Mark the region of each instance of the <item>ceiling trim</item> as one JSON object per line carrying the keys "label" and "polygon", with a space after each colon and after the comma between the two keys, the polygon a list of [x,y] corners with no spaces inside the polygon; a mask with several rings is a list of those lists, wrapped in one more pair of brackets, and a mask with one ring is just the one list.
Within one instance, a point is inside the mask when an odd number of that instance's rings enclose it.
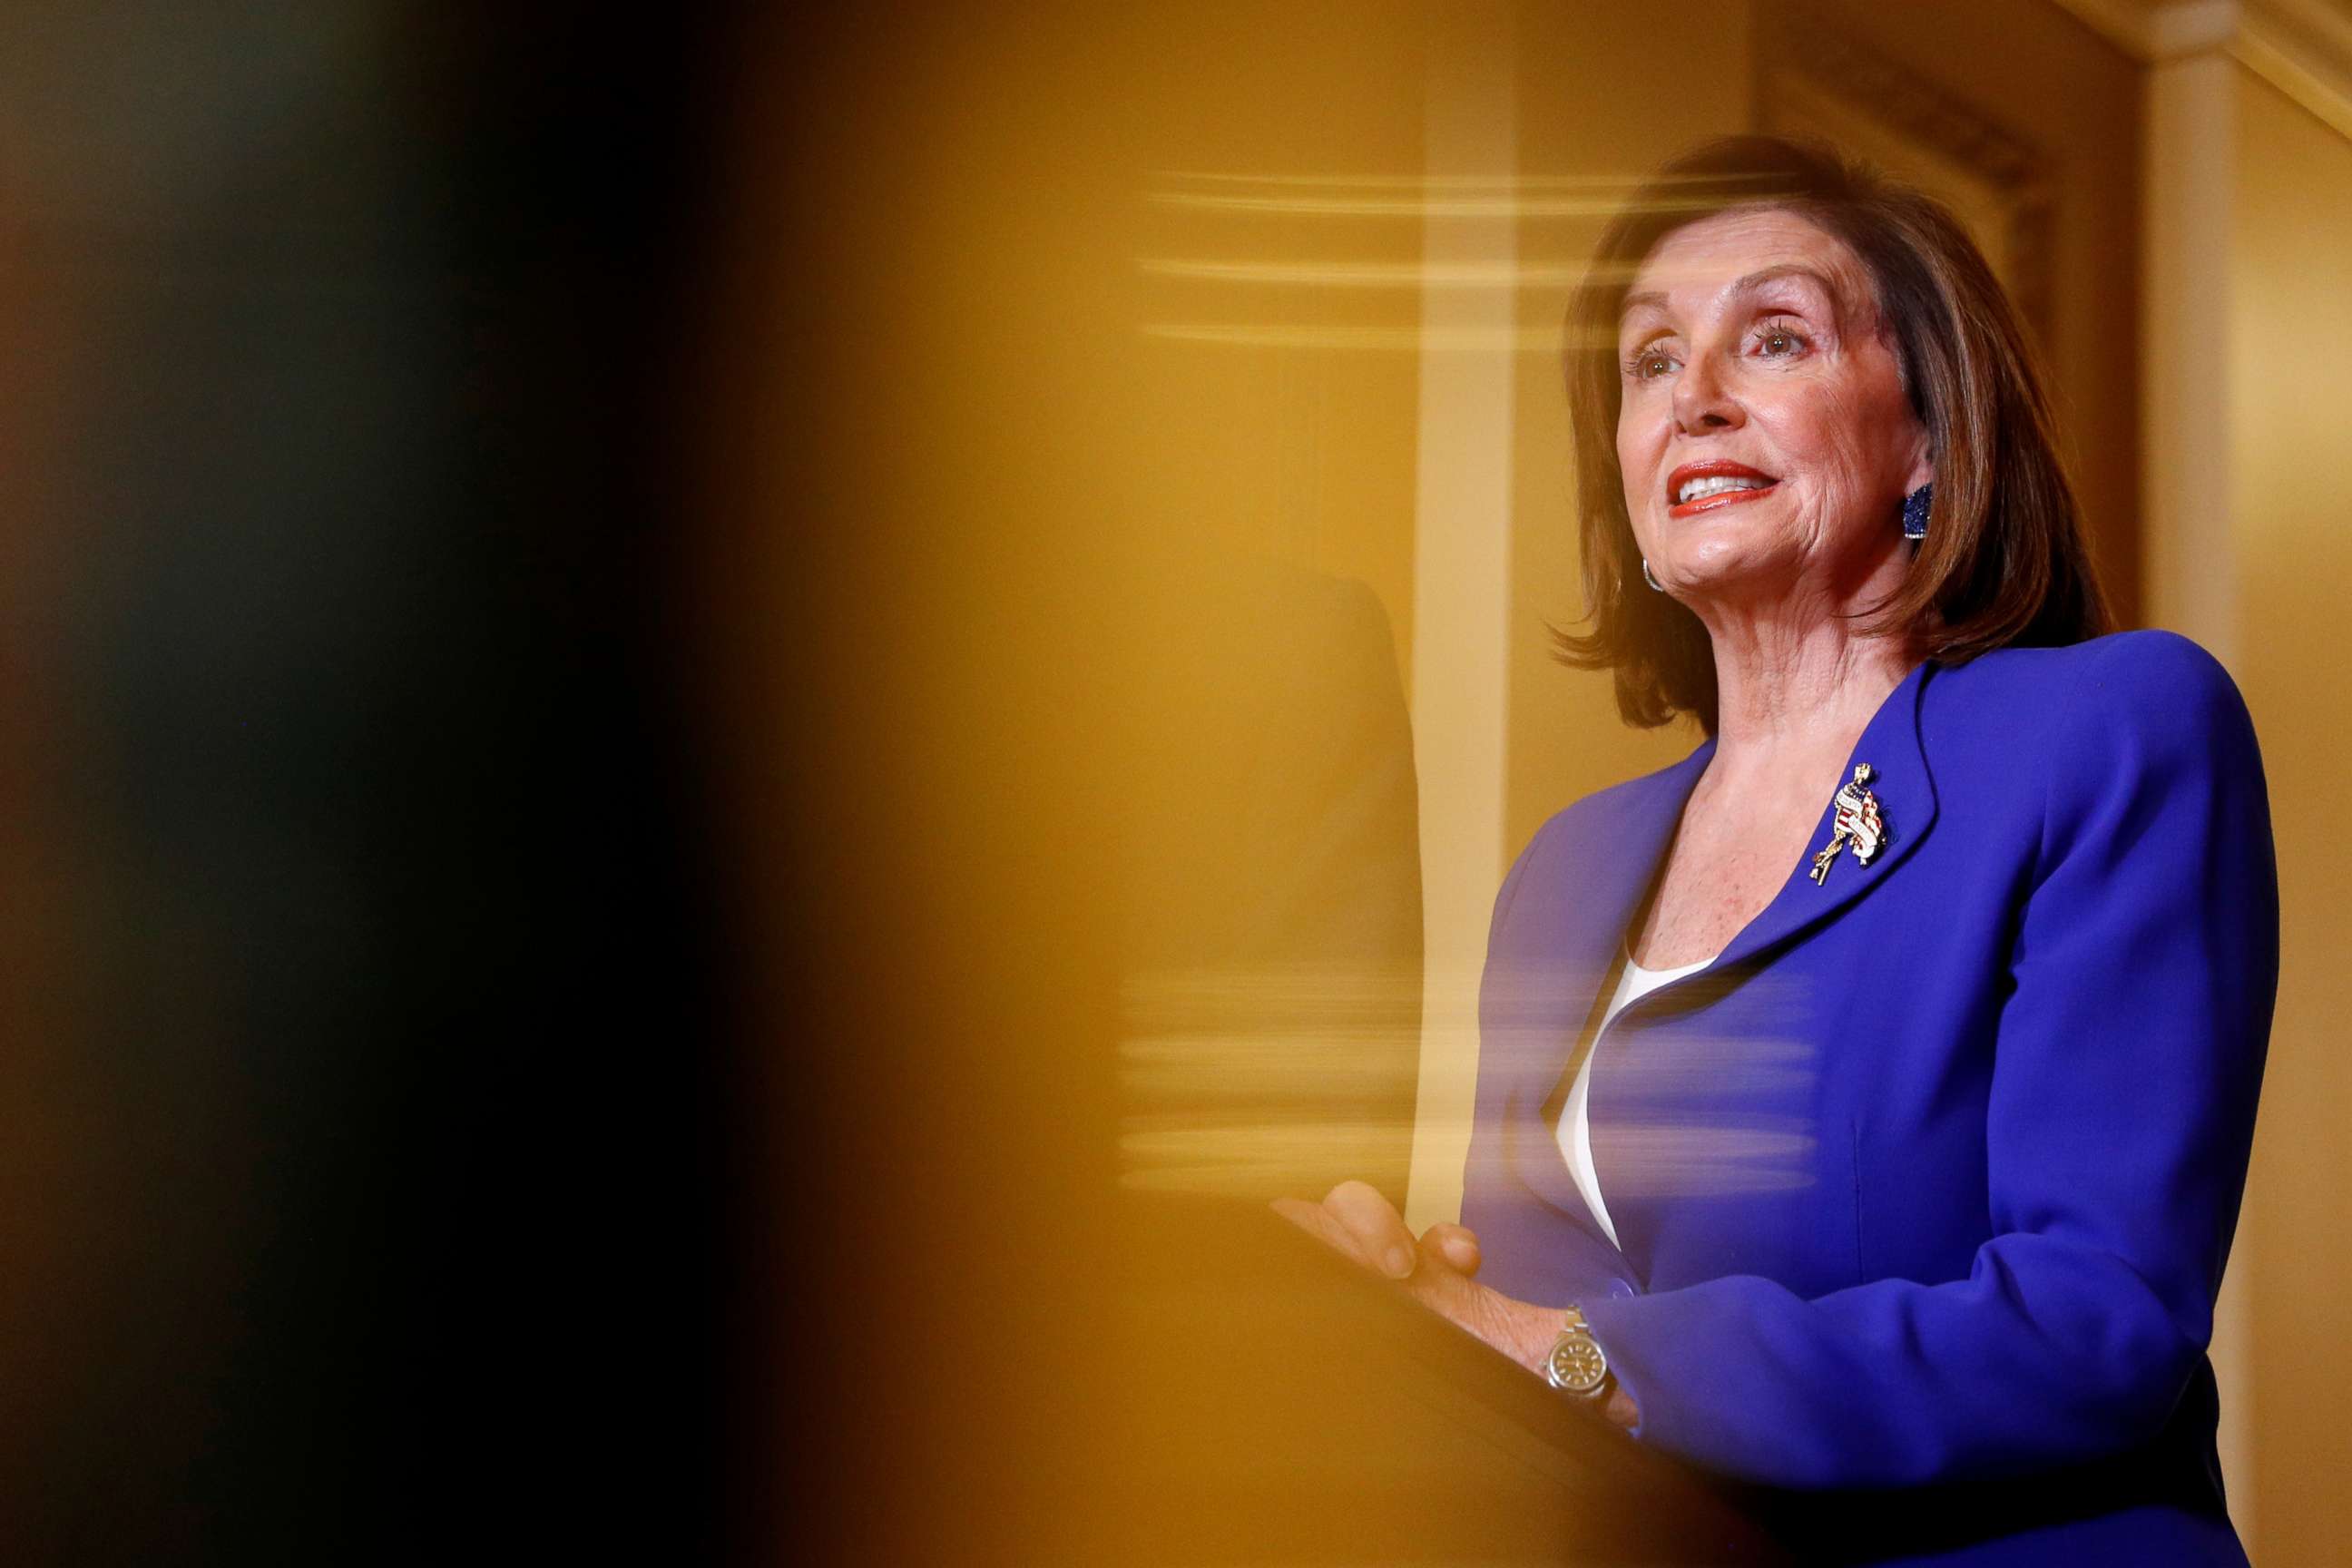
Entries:
{"label": "ceiling trim", "polygon": [[2055,0],[2061,5],[2136,58],[2149,63],[2210,52],[2228,46],[2239,28],[2242,6],[2238,0]]}
{"label": "ceiling trim", "polygon": [[2058,4],[2135,58],[2149,65],[2222,52],[2347,139],[2352,139],[2352,7],[2343,0],[2055,0]]}
{"label": "ceiling trim", "polygon": [[2343,5],[2322,0],[2263,0],[2248,5],[2229,51],[2237,61],[2347,139],[2352,139],[2352,16]]}

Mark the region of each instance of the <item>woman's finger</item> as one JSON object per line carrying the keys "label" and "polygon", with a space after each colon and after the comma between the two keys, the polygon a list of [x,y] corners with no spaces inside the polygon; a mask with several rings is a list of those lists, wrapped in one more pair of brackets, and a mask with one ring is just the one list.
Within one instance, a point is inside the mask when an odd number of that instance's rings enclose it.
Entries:
{"label": "woman's finger", "polygon": [[1427,1228],[1421,1239],[1421,1247],[1425,1256],[1435,1257],[1462,1276],[1474,1278],[1484,1260],[1476,1235],[1464,1226],[1452,1222],[1440,1222]]}
{"label": "woman's finger", "polygon": [[1397,1279],[1412,1274],[1418,1255],[1414,1237],[1394,1208],[1377,1190],[1360,1181],[1347,1181],[1331,1189],[1322,1205],[1355,1239],[1359,1256],[1370,1266]]}
{"label": "woman's finger", "polygon": [[1273,1201],[1270,1206],[1282,1216],[1331,1247],[1360,1261],[1352,1237],[1333,1215],[1320,1205],[1293,1198],[1281,1198]]}

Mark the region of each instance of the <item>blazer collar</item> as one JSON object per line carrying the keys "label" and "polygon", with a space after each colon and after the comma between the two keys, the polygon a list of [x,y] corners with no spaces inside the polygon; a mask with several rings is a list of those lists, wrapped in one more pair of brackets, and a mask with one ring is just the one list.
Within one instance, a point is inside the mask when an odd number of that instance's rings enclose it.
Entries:
{"label": "blazer collar", "polygon": [[[1584,842],[1590,848],[1580,867],[1583,888],[1552,952],[1564,989],[1551,1011],[1542,1046],[1528,1052],[1528,1074],[1519,1079],[1507,1117],[1507,1137],[1523,1181],[1599,1237],[1539,1111],[1572,1058],[1597,989],[1614,967],[1617,948],[1658,872],[1691,794],[1716,751],[1712,736],[1682,762],[1618,792]],[[1762,958],[1838,913],[1894,872],[1925,837],[1937,816],[1937,795],[1919,730],[1921,699],[1932,665],[1916,666],[1884,701],[1852,750],[1839,779],[1850,779],[1856,763],[1872,764],[1870,788],[1881,805],[1886,833],[1882,849],[1866,867],[1843,852],[1821,884],[1810,879],[1811,858],[1829,838],[1835,808],[1828,796],[1805,850],[1767,907],[1738,931],[1714,962],[1696,974],[1657,988],[1629,1006],[1620,1018],[1649,1009],[1689,989],[1712,989],[1738,984],[1738,966]]]}

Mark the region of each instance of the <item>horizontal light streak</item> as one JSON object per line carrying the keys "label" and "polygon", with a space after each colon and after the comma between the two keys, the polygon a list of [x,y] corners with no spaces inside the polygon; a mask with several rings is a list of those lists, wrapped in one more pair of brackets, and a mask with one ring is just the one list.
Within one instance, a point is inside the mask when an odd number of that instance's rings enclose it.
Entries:
{"label": "horizontal light streak", "polygon": [[1309,1125],[1294,1122],[1235,1123],[1219,1126],[1129,1126],[1120,1136],[1119,1185],[1129,1189],[1264,1197],[1283,1192],[1313,1197],[1329,1184],[1332,1173],[1356,1168],[1407,1145],[1412,1128],[1404,1122],[1353,1121]]}
{"label": "horizontal light streak", "polygon": [[[1381,196],[1216,195],[1202,193],[1157,192],[1149,199],[1162,205],[1195,209],[1341,216],[1483,217],[1610,217],[1632,208],[1615,195],[1598,194],[1591,196]],[[1645,210],[1666,212],[1700,210],[1718,205],[1712,201],[1665,201],[1643,204]]]}
{"label": "horizontal light streak", "polygon": [[1215,184],[1381,189],[1531,189],[1561,190],[1599,189],[1633,190],[1643,183],[1639,178],[1612,175],[1432,175],[1241,174],[1176,171],[1161,174],[1164,180]]}
{"label": "horizontal light streak", "polygon": [[1567,287],[1580,280],[1582,268],[1567,266],[1461,263],[1448,264],[1315,262],[1235,262],[1146,258],[1139,263],[1143,271],[1153,276],[1227,282],[1364,289]]}
{"label": "horizontal light streak", "polygon": [[1483,329],[1433,329],[1415,327],[1336,327],[1291,324],[1148,323],[1141,329],[1146,336],[1166,340],[1262,348],[1313,348],[1360,352],[1502,352],[1558,353],[1569,345],[1568,336],[1557,326],[1525,327],[1511,331]]}
{"label": "horizontal light streak", "polygon": [[1627,193],[1651,185],[1713,184],[1725,176],[1697,174],[1654,176],[1647,174],[1577,175],[1509,174],[1469,174],[1433,175],[1250,174],[1170,171],[1159,175],[1161,179],[1208,184],[1375,189],[1485,189],[1562,191],[1592,190]]}

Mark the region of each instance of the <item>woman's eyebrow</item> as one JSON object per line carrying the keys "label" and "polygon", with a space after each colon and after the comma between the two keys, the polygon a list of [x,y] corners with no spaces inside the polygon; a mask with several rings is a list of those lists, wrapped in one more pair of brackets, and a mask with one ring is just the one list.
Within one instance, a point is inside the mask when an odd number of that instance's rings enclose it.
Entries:
{"label": "woman's eyebrow", "polygon": [[1843,293],[1830,277],[1814,268],[1796,263],[1787,263],[1766,268],[1745,275],[1733,285],[1733,293],[1750,292],[1784,279],[1794,278],[1809,281],[1819,289],[1834,303],[1843,300]]}
{"label": "woman's eyebrow", "polygon": [[[1809,281],[1822,291],[1833,305],[1843,303],[1843,293],[1828,275],[1814,268],[1798,263],[1783,263],[1761,268],[1740,277],[1731,287],[1731,294],[1752,292],[1771,283],[1791,278]],[[1664,291],[1644,290],[1628,293],[1620,303],[1620,321],[1642,309],[1664,310],[1668,299]]]}

